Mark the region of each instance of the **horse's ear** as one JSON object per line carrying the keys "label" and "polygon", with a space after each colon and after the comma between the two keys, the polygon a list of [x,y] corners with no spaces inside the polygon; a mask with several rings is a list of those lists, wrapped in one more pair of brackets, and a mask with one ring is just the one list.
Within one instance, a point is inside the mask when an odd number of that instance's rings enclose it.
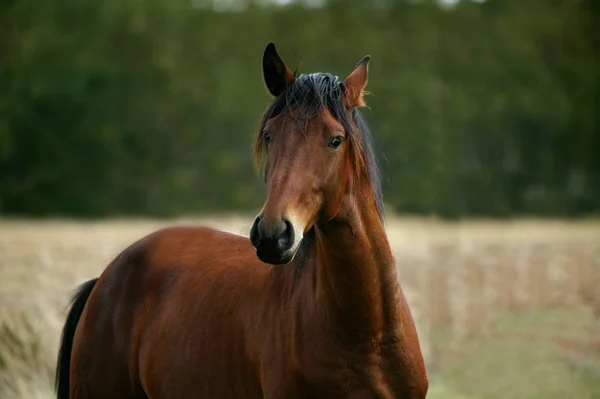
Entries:
{"label": "horse's ear", "polygon": [[363,97],[368,78],[368,67],[371,56],[366,56],[360,61],[359,61],[352,73],[344,80],[344,103],[348,109],[352,109],[355,107],[359,107],[366,106]]}
{"label": "horse's ear", "polygon": [[294,80],[294,76],[277,52],[274,43],[270,42],[266,48],[263,57],[263,74],[266,85],[269,91],[273,96],[277,96],[283,92]]}

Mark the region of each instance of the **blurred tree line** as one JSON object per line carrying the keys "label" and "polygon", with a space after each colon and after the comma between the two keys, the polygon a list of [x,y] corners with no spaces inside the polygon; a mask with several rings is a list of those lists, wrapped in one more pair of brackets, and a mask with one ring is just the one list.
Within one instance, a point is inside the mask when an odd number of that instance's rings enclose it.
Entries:
{"label": "blurred tree line", "polygon": [[449,216],[534,214],[541,215],[583,215],[600,210],[600,115],[599,2],[592,0],[510,0],[464,1],[450,8],[428,1],[375,0],[300,2],[281,7],[260,1],[107,0],[1,1],[0,7],[0,214],[99,216],[117,214],[143,214],[162,215],[260,207],[265,188],[250,166],[251,136],[270,98],[262,82],[261,59],[265,45],[273,40],[289,66],[302,72],[329,71],[344,78],[364,54],[373,55],[365,114],[382,153],[385,201],[398,211]]}

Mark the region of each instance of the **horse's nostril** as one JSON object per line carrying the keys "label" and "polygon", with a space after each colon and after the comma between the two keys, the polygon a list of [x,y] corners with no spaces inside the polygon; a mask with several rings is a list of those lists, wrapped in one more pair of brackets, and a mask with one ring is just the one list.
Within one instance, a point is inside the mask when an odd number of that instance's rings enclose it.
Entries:
{"label": "horse's nostril", "polygon": [[294,238],[294,229],[293,225],[289,220],[284,218],[284,222],[285,226],[284,234],[288,235],[288,237],[292,242]]}
{"label": "horse's nostril", "polygon": [[277,243],[278,250],[284,252],[290,249],[294,242],[294,229],[292,224],[289,220],[284,218],[284,222],[282,231],[278,238]]}
{"label": "horse's nostril", "polygon": [[259,227],[259,222],[260,224],[261,219],[260,217],[256,217],[251,228],[249,236],[251,242],[254,247],[257,247],[260,243],[261,239],[261,235]]}

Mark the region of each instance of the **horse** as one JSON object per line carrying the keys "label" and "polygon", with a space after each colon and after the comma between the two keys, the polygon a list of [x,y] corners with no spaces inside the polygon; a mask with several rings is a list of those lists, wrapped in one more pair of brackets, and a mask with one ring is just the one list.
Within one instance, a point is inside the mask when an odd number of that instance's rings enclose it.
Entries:
{"label": "horse", "polygon": [[363,58],[343,81],[330,73],[292,74],[271,41],[263,52],[262,66],[264,82],[272,98],[253,137],[253,159],[266,184],[266,201],[252,223],[248,237],[201,226],[170,226],[149,234],[122,251],[97,278],[83,283],[73,297],[63,329],[57,362],[55,386],[58,399],[105,398],[139,399],[188,398],[385,398],[424,399],[428,391],[428,381],[416,328],[400,284],[384,225],[384,211],[379,173],[372,138],[358,110],[363,106],[370,56]]}

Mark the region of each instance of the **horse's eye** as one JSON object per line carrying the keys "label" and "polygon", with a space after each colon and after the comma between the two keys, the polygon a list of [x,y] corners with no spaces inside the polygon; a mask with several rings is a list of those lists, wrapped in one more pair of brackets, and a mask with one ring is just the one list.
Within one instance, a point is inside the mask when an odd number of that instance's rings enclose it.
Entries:
{"label": "horse's eye", "polygon": [[271,137],[269,133],[265,132],[264,135],[264,139],[267,144],[271,142]]}
{"label": "horse's eye", "polygon": [[337,136],[329,143],[329,147],[336,149],[341,145],[344,140],[345,139],[341,136]]}

